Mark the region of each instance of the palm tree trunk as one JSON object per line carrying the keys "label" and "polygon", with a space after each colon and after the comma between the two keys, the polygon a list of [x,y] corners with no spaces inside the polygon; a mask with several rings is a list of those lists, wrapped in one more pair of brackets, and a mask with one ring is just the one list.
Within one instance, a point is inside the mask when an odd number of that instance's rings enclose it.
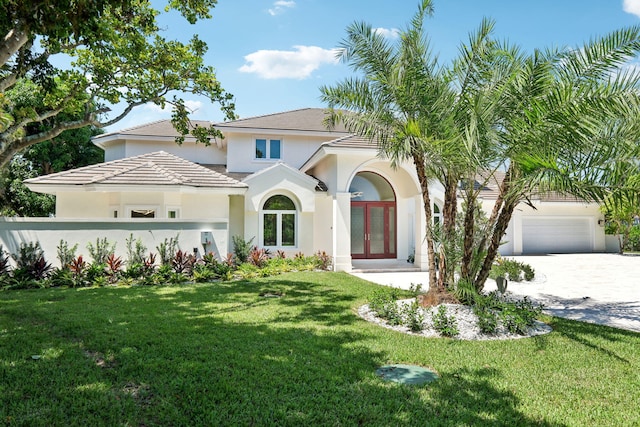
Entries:
{"label": "palm tree trunk", "polygon": [[[444,205],[442,210],[443,216],[442,232],[443,236],[443,243],[444,247],[454,247],[455,243],[455,225],[457,213],[457,187],[458,181],[456,177],[449,175],[444,178],[445,189],[444,198]],[[446,257],[447,254],[445,250],[444,256],[440,257],[439,271],[440,271],[438,286],[443,291],[447,285],[453,285],[455,268],[455,260]]]}
{"label": "palm tree trunk", "polygon": [[426,233],[425,237],[427,245],[427,250],[429,269],[429,290],[436,290],[437,282],[434,245],[432,221],[432,211],[430,195],[428,187],[428,179],[425,167],[425,160],[422,153],[415,151],[412,156],[421,189],[424,210],[426,218]]}
{"label": "palm tree trunk", "polygon": [[519,201],[515,198],[509,198],[504,200],[504,205],[500,212],[495,225],[483,264],[474,282],[474,286],[478,291],[482,290],[491,270],[494,261],[497,255],[501,240],[505,233],[511,219],[513,212]]}
{"label": "palm tree trunk", "polygon": [[463,253],[461,263],[460,277],[466,279],[471,279],[471,265],[473,257],[473,247],[475,231],[475,201],[472,197],[467,197],[465,210],[464,225],[464,230]]}

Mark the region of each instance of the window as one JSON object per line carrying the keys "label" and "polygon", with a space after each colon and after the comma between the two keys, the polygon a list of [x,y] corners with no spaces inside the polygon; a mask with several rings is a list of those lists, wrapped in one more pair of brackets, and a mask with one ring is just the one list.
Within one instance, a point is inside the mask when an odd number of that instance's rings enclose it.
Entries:
{"label": "window", "polygon": [[170,219],[175,219],[180,218],[180,208],[170,207],[168,208],[167,209],[167,218]]}
{"label": "window", "polygon": [[266,159],[276,160],[281,158],[281,139],[261,139],[259,138],[255,140],[255,159]]}
{"label": "window", "polygon": [[442,214],[441,209],[438,205],[434,203],[433,206],[433,221],[434,225],[439,226],[442,222]]}
{"label": "window", "polygon": [[296,246],[296,210],[295,205],[291,199],[283,195],[275,195],[266,200],[263,206],[263,245],[268,247],[271,246],[275,247]]}
{"label": "window", "polygon": [[153,209],[131,209],[131,218],[155,218],[155,210]]}

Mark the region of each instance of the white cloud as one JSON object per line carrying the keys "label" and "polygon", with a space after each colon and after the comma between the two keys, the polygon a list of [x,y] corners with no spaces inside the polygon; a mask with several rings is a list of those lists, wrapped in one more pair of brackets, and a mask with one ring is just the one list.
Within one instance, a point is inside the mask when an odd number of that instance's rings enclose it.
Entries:
{"label": "white cloud", "polygon": [[400,32],[398,29],[394,28],[390,29],[384,28],[374,28],[372,31],[383,36],[384,37],[390,39],[394,39],[399,37]]}
{"label": "white cloud", "polygon": [[293,46],[295,50],[291,51],[265,50],[260,50],[245,56],[244,59],[248,63],[239,68],[239,71],[247,73],[256,73],[260,78],[271,79],[287,78],[296,79],[304,79],[308,77],[323,64],[335,64],[339,62],[336,56],[337,50],[329,50],[314,46]]}
{"label": "white cloud", "polygon": [[284,0],[279,0],[275,2],[274,1],[273,7],[269,9],[268,8],[268,12],[271,16],[275,16],[284,13],[287,9],[292,8],[296,6],[296,2],[291,0],[290,1]]}
{"label": "white cloud", "polygon": [[624,0],[623,3],[623,10],[628,13],[633,14],[639,17],[640,17],[640,0]]}

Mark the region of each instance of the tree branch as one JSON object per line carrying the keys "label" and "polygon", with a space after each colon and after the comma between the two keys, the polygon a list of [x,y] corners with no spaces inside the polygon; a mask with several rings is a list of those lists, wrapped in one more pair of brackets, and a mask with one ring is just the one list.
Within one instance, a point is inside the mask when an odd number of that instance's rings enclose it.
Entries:
{"label": "tree branch", "polygon": [[0,45],[0,66],[5,65],[9,60],[29,39],[28,32],[20,25],[15,26],[17,27],[11,29],[5,36]]}

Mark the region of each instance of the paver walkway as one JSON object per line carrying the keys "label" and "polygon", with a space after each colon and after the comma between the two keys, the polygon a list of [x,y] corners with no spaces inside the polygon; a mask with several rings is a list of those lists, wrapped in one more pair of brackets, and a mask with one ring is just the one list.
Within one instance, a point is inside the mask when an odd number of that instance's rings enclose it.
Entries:
{"label": "paver walkway", "polygon": [[[517,295],[526,296],[544,304],[546,312],[555,316],[605,325],[640,332],[640,256],[609,254],[558,254],[554,255],[508,257],[530,264],[536,270],[536,279],[532,282],[509,282],[508,290]],[[393,272],[391,273],[354,273],[354,275],[376,283],[408,289],[411,284],[421,283],[425,288],[428,282],[428,272]],[[489,280],[485,288],[488,292],[495,289],[495,283]]]}

